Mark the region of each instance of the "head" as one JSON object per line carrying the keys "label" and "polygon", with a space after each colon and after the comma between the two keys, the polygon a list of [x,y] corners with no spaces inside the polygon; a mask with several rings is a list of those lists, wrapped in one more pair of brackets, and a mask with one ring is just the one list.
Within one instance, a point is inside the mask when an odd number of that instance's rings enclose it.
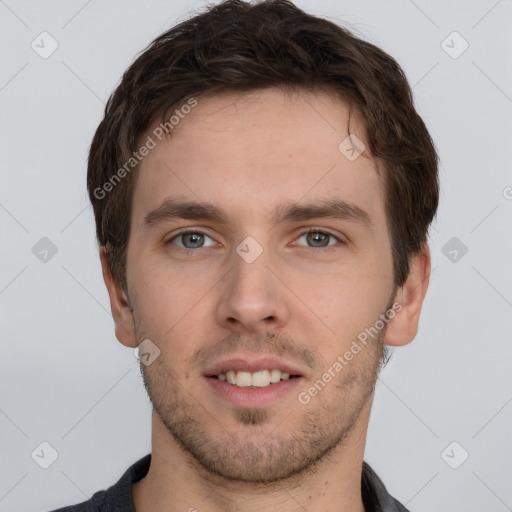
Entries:
{"label": "head", "polygon": [[[270,1],[252,5],[240,0],[228,0],[163,33],[136,59],[109,100],[91,146],[88,167],[88,190],[94,210],[103,268],[119,341],[133,347],[148,338],[161,352],[151,365],[140,365],[158,418],[172,437],[201,467],[226,478],[250,481],[274,481],[308,470],[351,437],[363,413],[367,415],[379,369],[387,361],[386,345],[404,345],[414,338],[429,275],[428,229],[438,207],[437,153],[424,123],[414,108],[411,91],[401,67],[386,53],[331,22],[307,14],[285,0]],[[225,360],[250,355],[257,359],[272,356],[290,365],[297,375],[293,394],[257,408],[225,403],[210,387],[211,371],[221,371]],[[345,150],[348,141],[360,155],[353,159]],[[344,364],[338,358],[349,351],[353,354]]]}

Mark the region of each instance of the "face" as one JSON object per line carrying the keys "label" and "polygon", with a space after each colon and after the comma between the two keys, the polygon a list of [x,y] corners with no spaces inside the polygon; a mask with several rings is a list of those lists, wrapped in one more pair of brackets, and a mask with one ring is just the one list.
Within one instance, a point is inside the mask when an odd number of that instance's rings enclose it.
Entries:
{"label": "face", "polygon": [[[370,158],[349,159],[338,147],[348,134],[349,112],[344,102],[331,95],[307,92],[287,94],[274,88],[241,95],[231,94],[199,99],[196,107],[143,160],[137,174],[127,257],[127,286],[137,341],[149,339],[161,353],[150,365],[140,365],[157,418],[175,445],[182,447],[202,469],[229,479],[272,482],[309,471],[349,440],[364,414],[368,414],[382,352],[385,329],[382,318],[394,300],[392,253],[385,214],[383,185]],[[352,112],[350,119],[351,132],[364,142],[364,129]],[[381,327],[362,344],[361,333],[376,326]],[[349,360],[344,355],[356,340],[359,349]]]}

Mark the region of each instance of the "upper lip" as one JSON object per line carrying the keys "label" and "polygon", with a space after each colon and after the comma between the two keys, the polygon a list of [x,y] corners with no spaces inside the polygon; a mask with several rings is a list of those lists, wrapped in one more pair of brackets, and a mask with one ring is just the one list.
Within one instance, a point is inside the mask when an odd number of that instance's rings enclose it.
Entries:
{"label": "upper lip", "polygon": [[243,371],[253,373],[262,370],[268,370],[277,369],[288,373],[295,376],[303,376],[305,371],[294,365],[283,360],[273,357],[260,357],[252,356],[250,357],[242,357],[232,358],[220,361],[207,368],[204,373],[205,376],[216,376],[222,373],[224,374],[231,370],[236,372]]}

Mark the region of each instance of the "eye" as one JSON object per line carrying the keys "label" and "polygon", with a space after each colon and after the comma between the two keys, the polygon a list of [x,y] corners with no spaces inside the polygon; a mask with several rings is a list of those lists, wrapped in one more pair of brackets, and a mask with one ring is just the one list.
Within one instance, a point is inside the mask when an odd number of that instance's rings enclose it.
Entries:
{"label": "eye", "polygon": [[[196,249],[209,246],[213,246],[216,242],[210,237],[204,233],[200,231],[192,230],[181,232],[170,239],[165,243],[169,244],[173,244],[185,249]],[[213,242],[211,244],[205,245],[205,238],[210,240]],[[180,243],[176,243],[179,241]]]}
{"label": "eye", "polygon": [[[324,248],[329,247],[336,244],[336,242],[344,243],[342,240],[331,233],[321,230],[317,228],[311,228],[296,239],[298,240],[305,238],[306,242],[310,247],[317,248]],[[330,238],[332,243],[328,243]],[[301,243],[296,245],[302,245]]]}
{"label": "eye", "polygon": [[[217,244],[213,239],[204,233],[198,230],[186,230],[175,235],[166,242],[166,244],[172,244],[187,250],[213,246]],[[296,240],[298,241],[304,238],[307,246],[314,248],[327,248],[337,244],[337,242],[343,244],[343,240],[329,232],[316,228],[312,228],[301,234]],[[211,240],[207,245],[205,239]],[[296,243],[296,245],[305,245],[300,243]]]}

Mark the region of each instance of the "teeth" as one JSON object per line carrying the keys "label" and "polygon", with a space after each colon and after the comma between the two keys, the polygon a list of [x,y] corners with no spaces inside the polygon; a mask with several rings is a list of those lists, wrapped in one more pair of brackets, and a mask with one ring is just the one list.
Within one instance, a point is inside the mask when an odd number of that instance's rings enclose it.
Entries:
{"label": "teeth", "polygon": [[247,387],[252,385],[252,382],[251,373],[241,371],[236,373],[236,385],[242,387]]}
{"label": "teeth", "polygon": [[279,382],[281,378],[281,371],[276,369],[270,371],[270,382],[273,383]]}
{"label": "teeth", "polygon": [[[270,374],[268,370],[263,370],[261,371],[255,372],[252,376],[251,382],[252,386],[259,387],[264,387],[269,385],[270,383]],[[237,384],[238,382],[238,377],[237,379]]]}
{"label": "teeth", "polygon": [[265,387],[273,383],[277,383],[281,380],[286,380],[290,378],[289,373],[275,369],[270,370],[262,370],[252,373],[244,371],[235,372],[231,370],[225,373],[217,375],[218,379],[240,387]]}

